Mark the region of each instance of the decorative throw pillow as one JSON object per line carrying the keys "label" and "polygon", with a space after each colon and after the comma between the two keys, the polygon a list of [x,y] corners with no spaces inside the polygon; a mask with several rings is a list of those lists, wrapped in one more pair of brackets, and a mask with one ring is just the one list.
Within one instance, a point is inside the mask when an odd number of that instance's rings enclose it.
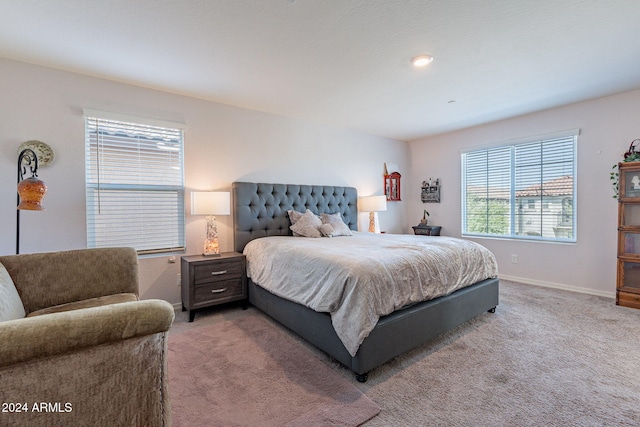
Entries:
{"label": "decorative throw pillow", "polygon": [[[296,224],[296,222],[305,214],[294,210],[288,210],[288,215],[292,226]],[[294,231],[293,235],[297,237],[304,237]]]}
{"label": "decorative throw pillow", "polygon": [[322,224],[319,229],[323,237],[334,237],[335,229],[333,225],[326,223],[328,224]]}
{"label": "decorative throw pillow", "polygon": [[305,214],[294,210],[287,210],[288,214],[291,224],[291,225],[295,225],[298,220]]}
{"label": "decorative throw pillow", "polygon": [[323,225],[320,228],[321,233],[326,237],[347,236],[351,236],[353,235],[350,229],[344,222],[340,213],[333,214],[321,214],[321,221]]}
{"label": "decorative throw pillow", "polygon": [[17,319],[24,318],[26,314],[23,304],[12,280],[4,265],[0,264],[0,321],[14,320]]}
{"label": "decorative throw pillow", "polygon": [[319,229],[322,223],[319,217],[314,214],[309,210],[307,210],[306,213],[299,218],[294,225],[289,228],[296,234],[304,237],[323,237]]}

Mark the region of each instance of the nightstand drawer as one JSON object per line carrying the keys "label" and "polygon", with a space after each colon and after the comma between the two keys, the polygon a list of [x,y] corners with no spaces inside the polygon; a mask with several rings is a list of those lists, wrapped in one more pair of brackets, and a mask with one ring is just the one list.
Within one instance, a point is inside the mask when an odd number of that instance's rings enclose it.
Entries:
{"label": "nightstand drawer", "polygon": [[234,298],[237,299],[245,296],[243,282],[242,278],[230,279],[232,280],[218,281],[212,283],[196,286],[194,298],[196,304],[205,302],[225,300]]}
{"label": "nightstand drawer", "polygon": [[224,281],[235,278],[241,278],[243,273],[242,262],[238,260],[231,260],[227,261],[219,262],[209,264],[209,263],[194,266],[194,284],[198,285],[215,282]]}

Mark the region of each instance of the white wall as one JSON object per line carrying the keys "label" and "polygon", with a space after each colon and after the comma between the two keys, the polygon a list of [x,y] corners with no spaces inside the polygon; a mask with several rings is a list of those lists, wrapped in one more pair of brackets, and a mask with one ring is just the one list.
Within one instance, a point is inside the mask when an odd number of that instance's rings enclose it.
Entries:
{"label": "white wall", "polygon": [[[475,239],[497,254],[501,276],[541,284],[563,287],[611,296],[615,288],[617,202],[612,197],[609,173],[633,139],[640,136],[637,125],[640,103],[639,90],[406,143],[118,83],[0,59],[0,198],[0,255],[15,252],[15,195],[17,147],[23,140],[38,139],[50,144],[57,154],[54,163],[38,172],[50,189],[45,200],[46,212],[21,212],[21,249],[22,253],[82,248],[86,246],[84,191],[84,133],[82,111],[85,107],[187,123],[185,142],[185,183],[188,190],[229,190],[232,182],[238,180],[356,186],[360,195],[382,194],[382,170],[384,161],[399,164],[402,174],[402,202],[390,203],[388,211],[379,213],[382,230],[411,233],[410,226],[418,223],[425,208],[431,212],[430,223],[443,226],[443,235],[460,236],[460,149],[573,128],[581,128],[578,144],[578,242],[574,245],[483,239]],[[141,293],[144,298],[162,298],[174,303],[180,300],[176,279],[180,264],[168,264],[168,256],[141,259]],[[187,254],[200,252],[205,219],[187,215]],[[442,179],[442,198],[440,204],[420,202],[420,183],[429,177]],[[222,250],[232,250],[232,217],[219,217]],[[511,254],[518,255],[518,264],[511,264]],[[367,217],[363,213],[360,227],[366,227]]]}
{"label": "white wall", "polygon": [[[443,226],[443,234],[459,237],[461,232],[461,172],[460,149],[576,128],[582,130],[578,139],[577,178],[577,244],[561,244],[491,239],[474,239],[494,252],[498,260],[500,275],[506,278],[514,278],[526,282],[564,288],[613,297],[615,293],[617,228],[617,205],[609,178],[612,166],[619,161],[633,139],[639,138],[640,90],[598,99],[410,142],[412,174],[405,187],[408,201],[408,225],[417,224],[424,208],[431,213],[430,224]],[[430,177],[442,179],[441,203],[420,203],[420,182]],[[511,254],[517,255],[518,263],[511,263]]]}
{"label": "white wall", "polygon": [[[233,107],[61,71],[0,59],[0,200],[4,201],[0,206],[0,254],[15,254],[15,217],[17,148],[22,141],[35,139],[47,142],[55,151],[56,157],[52,165],[39,169],[39,177],[48,184],[48,193],[44,201],[46,212],[21,212],[21,253],[86,248],[84,170],[84,125],[82,109],[89,108],[186,123],[185,140],[185,183],[188,195],[191,190],[229,190],[233,181],[272,182],[355,186],[361,196],[382,194],[384,162],[396,163],[404,174],[409,168],[409,151],[407,143],[319,125],[289,118]],[[140,285],[142,298],[162,298],[174,303],[180,302],[179,288],[175,285],[180,263],[170,264],[168,255],[140,259]],[[380,213],[381,227],[389,232],[404,232],[408,225],[406,203],[391,203],[388,211]],[[190,216],[187,209],[187,255],[201,252],[206,219]],[[222,251],[233,250],[232,218],[218,217]],[[367,226],[367,214],[361,214],[361,228]]]}

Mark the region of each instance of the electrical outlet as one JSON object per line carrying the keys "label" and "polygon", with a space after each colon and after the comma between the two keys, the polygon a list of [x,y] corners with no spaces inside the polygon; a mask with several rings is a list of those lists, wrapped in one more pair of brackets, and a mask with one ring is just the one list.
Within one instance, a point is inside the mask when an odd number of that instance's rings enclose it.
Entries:
{"label": "electrical outlet", "polygon": [[518,255],[514,254],[512,254],[511,257],[511,263],[517,264],[518,262]]}
{"label": "electrical outlet", "polygon": [[181,274],[177,274],[177,286],[180,287],[181,285]]}

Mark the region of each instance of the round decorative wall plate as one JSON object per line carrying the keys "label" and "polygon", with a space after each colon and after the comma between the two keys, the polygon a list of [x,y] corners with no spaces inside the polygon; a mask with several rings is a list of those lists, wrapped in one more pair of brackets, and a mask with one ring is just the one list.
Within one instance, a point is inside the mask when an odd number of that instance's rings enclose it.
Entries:
{"label": "round decorative wall plate", "polygon": [[38,166],[41,167],[51,164],[54,159],[55,154],[52,148],[47,144],[43,142],[35,140],[26,141],[21,143],[18,149],[18,154],[25,149],[29,149],[33,150],[36,154],[38,158]]}

